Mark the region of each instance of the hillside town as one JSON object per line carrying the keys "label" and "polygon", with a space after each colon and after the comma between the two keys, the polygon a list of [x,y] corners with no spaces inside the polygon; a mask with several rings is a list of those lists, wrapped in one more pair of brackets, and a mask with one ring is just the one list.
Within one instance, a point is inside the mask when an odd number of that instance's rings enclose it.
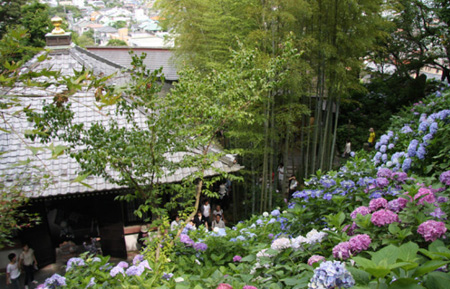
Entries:
{"label": "hillside town", "polygon": [[173,42],[167,39],[167,33],[161,27],[159,21],[160,19],[158,11],[154,6],[155,0],[145,1],[141,0],[128,1],[130,0],[110,1],[90,1],[78,0],[68,1],[42,0],[40,1],[54,7],[64,7],[67,16],[68,29],[78,34],[78,36],[87,35],[92,38],[93,42],[91,45],[105,46],[109,43],[118,43],[125,46],[136,47],[165,48],[169,48],[173,47]]}

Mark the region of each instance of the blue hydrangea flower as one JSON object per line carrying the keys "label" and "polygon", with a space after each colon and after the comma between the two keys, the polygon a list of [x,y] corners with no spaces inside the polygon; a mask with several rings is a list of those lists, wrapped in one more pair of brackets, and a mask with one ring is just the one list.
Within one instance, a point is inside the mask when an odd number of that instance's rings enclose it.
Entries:
{"label": "blue hydrangea flower", "polygon": [[324,193],[323,199],[327,200],[331,200],[333,195],[330,193],[326,193],[325,195]]}
{"label": "blue hydrangea flower", "polygon": [[324,261],[314,270],[314,274],[310,281],[308,285],[308,289],[331,288],[350,288],[355,285],[355,281],[350,272],[345,268],[345,264],[341,262],[337,261]]}
{"label": "blue hydrangea flower", "polygon": [[382,145],[380,148],[380,152],[383,153],[385,153],[387,149],[386,145]]}
{"label": "blue hydrangea flower", "polygon": [[293,209],[295,207],[295,203],[293,202],[292,202],[288,204],[288,209]]}
{"label": "blue hydrangea flower", "polygon": [[72,269],[73,267],[78,266],[84,266],[85,264],[84,260],[82,258],[74,257],[75,258],[70,258],[67,263],[66,270],[66,272]]}
{"label": "blue hydrangea flower", "polygon": [[423,135],[422,141],[423,139],[423,145],[426,146],[430,143],[429,142],[433,137],[433,136],[430,132],[428,135],[427,133],[424,137]]}
{"label": "blue hydrangea flower", "polygon": [[408,147],[408,156],[410,157],[414,157],[416,154],[417,147],[419,143],[418,140],[414,139],[410,142],[410,143]]}
{"label": "blue hydrangea flower", "polygon": [[280,211],[277,209],[276,209],[272,211],[271,214],[272,216],[277,217],[280,215]]}
{"label": "blue hydrangea flower", "polygon": [[427,121],[422,121],[419,125],[419,126],[418,130],[419,134],[425,133],[423,132],[427,131],[429,124]]}
{"label": "blue hydrangea flower", "polygon": [[405,125],[401,130],[401,133],[405,134],[412,133],[413,131],[409,125]]}
{"label": "blue hydrangea flower", "polygon": [[386,153],[385,152],[382,156],[382,162],[386,163],[384,162],[386,162],[388,157]]}
{"label": "blue hydrangea flower", "polygon": [[238,240],[236,238],[232,238],[228,241],[232,242],[236,242]]}
{"label": "blue hydrangea flower", "polygon": [[340,182],[342,188],[346,189],[350,189],[355,187],[355,183],[351,180],[343,180],[342,182],[341,180],[341,184]]}
{"label": "blue hydrangea flower", "polygon": [[169,280],[173,277],[173,273],[163,273],[162,279]]}
{"label": "blue hydrangea flower", "polygon": [[410,169],[412,161],[410,158],[406,158],[403,162],[402,166],[402,170],[405,172],[406,172]]}
{"label": "blue hydrangea flower", "polygon": [[426,154],[426,150],[424,146],[422,145],[420,145],[416,153],[416,156],[421,160],[423,160],[424,159]]}
{"label": "blue hydrangea flower", "polygon": [[432,135],[436,133],[438,129],[438,123],[434,122],[430,125],[429,130],[430,134],[432,134]]}
{"label": "blue hydrangea flower", "polygon": [[351,151],[353,152],[350,152],[350,156],[353,157],[355,156],[355,152]]}
{"label": "blue hydrangea flower", "polygon": [[88,288],[92,287],[96,285],[95,281],[95,277],[92,277],[90,280],[90,281],[85,288],[85,289]]}
{"label": "blue hydrangea flower", "polygon": [[144,260],[144,256],[140,254],[136,255],[133,259],[133,263],[134,265],[138,264]]}
{"label": "blue hydrangea flower", "polygon": [[359,185],[357,186],[364,187],[374,183],[375,181],[375,179],[370,177],[363,177],[365,178],[360,178],[357,183]]}
{"label": "blue hydrangea flower", "polygon": [[52,289],[57,288],[62,286],[66,286],[66,278],[60,275],[55,273],[51,277],[46,279],[44,283],[44,286],[47,288]]}
{"label": "blue hydrangea flower", "polygon": [[325,188],[329,188],[335,185],[336,185],[336,181],[333,179],[321,179],[320,182]]}
{"label": "blue hydrangea flower", "polygon": [[269,224],[275,223],[276,221],[276,219],[272,218],[271,218],[268,223]]}
{"label": "blue hydrangea flower", "polygon": [[394,143],[390,143],[388,146],[389,151],[390,150],[394,148],[395,146],[395,144]]}
{"label": "blue hydrangea flower", "polygon": [[244,236],[240,235],[236,237],[237,240],[244,241],[246,240]]}

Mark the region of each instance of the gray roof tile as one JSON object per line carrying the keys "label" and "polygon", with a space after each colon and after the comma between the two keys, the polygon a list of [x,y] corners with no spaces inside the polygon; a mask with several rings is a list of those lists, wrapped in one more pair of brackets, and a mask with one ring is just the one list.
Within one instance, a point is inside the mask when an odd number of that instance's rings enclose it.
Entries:
{"label": "gray roof tile", "polygon": [[[83,181],[93,188],[89,188],[77,182],[68,182],[77,178],[77,172],[81,170],[77,162],[65,154],[56,159],[52,159],[49,151],[39,151],[36,156],[26,147],[44,147],[38,142],[33,142],[22,137],[26,129],[32,129],[32,125],[27,120],[23,113],[13,117],[12,113],[21,109],[14,106],[6,111],[0,111],[4,115],[6,120],[19,134],[15,135],[0,131],[0,151],[8,153],[0,154],[0,176],[4,176],[7,184],[13,184],[7,180],[13,180],[26,167],[10,167],[20,161],[31,160],[31,165],[48,169],[48,173],[53,174],[54,182],[37,195],[37,184],[29,184],[26,189],[31,197],[41,197],[117,189],[121,187],[112,184],[99,177],[90,177]],[[73,75],[73,69],[81,69],[83,65],[88,66],[97,73],[109,74],[123,67],[104,59],[78,47],[74,47],[65,51],[52,53],[51,58],[41,63],[37,62],[35,58],[26,64],[23,70],[31,69],[39,71],[45,67],[53,67],[53,69],[60,69],[63,75]],[[84,123],[88,125],[94,122],[101,122],[106,124],[108,120],[107,113],[113,111],[112,107],[103,108],[100,114],[94,104],[94,98],[91,92],[81,92],[70,98],[75,112],[75,123]],[[22,95],[20,99],[23,106],[29,106],[37,111],[41,111],[43,101],[51,102],[53,98],[53,93],[34,88],[24,88],[18,85],[8,93],[12,95]],[[197,170],[194,168],[178,169],[173,175],[166,175],[157,181],[165,183],[180,181]],[[223,161],[214,162],[214,166],[228,172],[232,172],[241,169],[240,165]],[[179,152],[166,155],[171,161],[180,161],[187,152]],[[128,79],[129,75],[120,73],[111,81],[122,82]],[[143,125],[146,117],[140,112],[136,112],[136,116]],[[206,176],[216,175],[215,170],[207,170]],[[125,126],[124,118],[118,118],[119,125]],[[0,127],[8,129],[8,124],[1,122]],[[65,145],[60,142],[54,142],[53,145]],[[61,90],[60,88],[52,91]]]}

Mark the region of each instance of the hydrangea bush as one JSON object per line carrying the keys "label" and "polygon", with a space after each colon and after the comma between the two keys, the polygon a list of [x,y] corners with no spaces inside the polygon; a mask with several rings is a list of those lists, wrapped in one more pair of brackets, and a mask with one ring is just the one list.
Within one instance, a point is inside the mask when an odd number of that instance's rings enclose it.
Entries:
{"label": "hydrangea bush", "polygon": [[393,126],[381,136],[372,152],[359,152],[338,170],[325,173],[320,171],[306,180],[303,188],[294,193],[291,202],[284,208],[276,208],[238,224],[234,227],[216,231],[194,230],[187,226],[180,236],[166,235],[161,257],[157,260],[151,257],[156,246],[152,246],[129,263],[110,264],[107,257],[95,258],[87,255],[69,260],[65,276],[56,275],[46,281],[43,288],[105,288],[244,288],[360,288],[446,288],[450,281],[447,265],[450,261],[448,230],[450,179],[450,144],[447,140],[450,135],[450,92],[446,89],[403,111],[391,120]]}

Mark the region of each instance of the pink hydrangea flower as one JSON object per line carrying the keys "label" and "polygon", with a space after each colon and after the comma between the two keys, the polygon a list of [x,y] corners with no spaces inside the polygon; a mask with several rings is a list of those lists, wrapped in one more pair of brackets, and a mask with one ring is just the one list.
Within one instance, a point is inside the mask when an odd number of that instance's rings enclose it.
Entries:
{"label": "pink hydrangea flower", "polygon": [[369,204],[369,210],[373,212],[378,210],[379,209],[383,208],[387,208],[388,203],[386,199],[382,198],[378,198],[376,199],[372,199]]}
{"label": "pink hydrangea flower", "polygon": [[352,219],[355,219],[359,213],[360,214],[363,216],[364,216],[371,213],[370,209],[369,208],[364,206],[359,206],[361,207],[356,208],[350,215]]}
{"label": "pink hydrangea flower", "polygon": [[324,258],[326,257],[319,255],[313,255],[308,259],[307,263],[310,267],[311,266],[315,263],[319,262],[326,259]]}
{"label": "pink hydrangea flower", "polygon": [[240,262],[242,259],[242,257],[238,255],[237,255],[233,257],[233,262]]}
{"label": "pink hydrangea flower", "polygon": [[443,236],[447,230],[444,223],[432,220],[429,220],[419,225],[417,232],[422,235],[422,236],[425,240],[426,241],[434,241],[439,238]]}
{"label": "pink hydrangea flower", "polygon": [[218,285],[219,286],[215,288],[217,289],[233,289],[233,288],[230,284],[224,283],[222,283]]}
{"label": "pink hydrangea flower", "polygon": [[253,286],[247,285],[246,285],[242,288],[245,289],[256,289],[258,288]]}
{"label": "pink hydrangea flower", "polygon": [[433,203],[437,201],[436,200],[435,196],[432,192],[432,191],[426,188],[420,188],[418,192],[414,197],[414,200],[418,200],[418,204],[422,204],[425,202],[429,203]]}
{"label": "pink hydrangea flower", "polygon": [[350,236],[354,235],[354,231],[359,228],[358,227],[357,225],[354,221],[351,225],[346,225],[342,230],[342,232],[346,232],[348,236]]}
{"label": "pink hydrangea flower", "polygon": [[373,213],[371,218],[371,222],[375,225],[379,227],[396,222],[400,222],[399,221],[398,215],[393,212],[389,210],[382,209],[378,211]]}
{"label": "pink hydrangea flower", "polygon": [[335,259],[340,259],[344,260],[348,259],[351,255],[351,246],[349,242],[341,242],[333,248],[332,252]]}
{"label": "pink hydrangea flower", "polygon": [[397,213],[398,212],[399,212],[405,208],[408,201],[407,199],[399,197],[399,198],[389,201],[388,204],[387,208],[392,211]]}
{"label": "pink hydrangea flower", "polygon": [[360,235],[356,235],[349,240],[349,244],[350,242],[352,252],[360,252],[368,249],[371,243],[371,239],[369,235],[365,234],[358,234]]}
{"label": "pink hydrangea flower", "polygon": [[389,177],[391,177],[393,173],[390,169],[386,168],[380,168],[377,173],[377,177],[391,178]]}

